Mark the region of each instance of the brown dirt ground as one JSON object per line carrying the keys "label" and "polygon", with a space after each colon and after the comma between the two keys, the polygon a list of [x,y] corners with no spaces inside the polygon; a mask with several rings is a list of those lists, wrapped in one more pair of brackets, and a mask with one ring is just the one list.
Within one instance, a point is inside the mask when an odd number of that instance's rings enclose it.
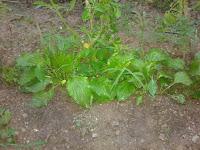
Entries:
{"label": "brown dirt ground", "polygon": [[[0,84],[0,105],[9,109],[13,115],[10,125],[16,129],[18,143],[27,143],[38,140],[43,140],[48,143],[41,150],[64,150],[68,149],[73,150],[200,150],[200,107],[198,101],[188,101],[186,105],[178,105],[168,98],[164,97],[157,97],[153,102],[147,97],[144,104],[140,107],[136,107],[133,97],[128,101],[121,103],[114,102],[100,105],[94,105],[91,109],[85,110],[73,103],[69,97],[67,97],[63,91],[58,90],[57,95],[51,103],[46,108],[38,109],[30,108],[28,105],[31,95],[20,93],[16,87],[7,87]],[[37,27],[38,23],[42,34],[56,25],[59,29],[59,20],[51,13],[46,10],[30,8],[23,9],[18,5],[10,5],[11,11],[0,18],[0,60],[6,65],[11,65],[17,56],[22,52],[36,50],[39,44],[40,33]],[[80,15],[73,15],[67,18],[73,26],[80,23]]]}

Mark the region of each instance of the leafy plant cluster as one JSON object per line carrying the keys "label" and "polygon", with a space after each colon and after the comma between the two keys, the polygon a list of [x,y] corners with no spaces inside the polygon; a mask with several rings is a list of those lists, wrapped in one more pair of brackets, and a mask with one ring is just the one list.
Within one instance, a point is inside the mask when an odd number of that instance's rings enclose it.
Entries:
{"label": "leafy plant cluster", "polygon": [[15,132],[13,128],[8,127],[8,125],[11,119],[11,113],[10,111],[5,109],[1,107],[0,108],[0,146],[4,144],[9,144],[7,143],[11,144],[15,143]]}
{"label": "leafy plant cluster", "polygon": [[188,0],[178,0],[172,3],[171,2],[170,8],[169,10],[165,12],[164,17],[161,19],[159,24],[156,30],[157,33],[162,33],[157,37],[163,41],[167,41],[174,44],[178,46],[178,48],[184,51],[188,51],[191,47],[192,43],[198,40],[197,34],[197,30],[195,26],[195,21],[190,19],[189,14]]}
{"label": "leafy plant cluster", "polygon": [[[172,1],[168,4],[169,8],[162,16],[152,18],[148,13],[137,9],[136,8],[134,12],[131,8],[135,6],[134,5],[130,6],[132,4],[131,2],[124,6],[124,10],[123,15],[128,19],[122,19],[123,23],[125,20],[126,22],[123,26],[129,29],[128,32],[135,36],[136,36],[140,43],[140,47],[144,48],[144,45],[150,43],[154,42],[156,44],[164,43],[168,43],[177,49],[185,56],[186,53],[190,53],[192,48],[193,49],[197,49],[197,44],[199,41],[199,30],[198,32],[199,21],[194,18],[191,17],[190,14],[194,9],[197,5],[196,2],[194,6],[190,6],[189,2],[186,0],[175,0],[177,1]],[[127,23],[128,20],[129,23]]]}
{"label": "leafy plant cluster", "polygon": [[[44,36],[41,49],[35,52],[22,54],[17,60],[16,67],[20,75],[18,82],[22,91],[29,93],[33,93],[32,106],[39,107],[46,106],[53,99],[57,87],[62,87],[73,99],[77,103],[84,107],[89,107],[94,103],[101,103],[114,100],[123,101],[134,95],[136,98],[136,105],[141,104],[145,95],[149,95],[153,98],[159,94],[169,94],[180,103],[185,103],[185,95],[183,91],[189,89],[193,86],[197,87],[195,95],[199,98],[199,78],[200,72],[199,53],[196,55],[195,60],[190,64],[186,64],[181,58],[173,58],[162,50],[158,49],[149,49],[148,52],[131,49],[122,44],[120,39],[117,35],[117,19],[121,16],[119,4],[113,0],[104,0],[100,1],[94,0],[90,0],[83,11],[82,18],[85,24],[78,32],[71,28],[65,23],[62,16],[61,19],[71,35],[66,36],[59,34],[54,35],[50,34]],[[59,17],[61,13],[56,9],[57,14]],[[57,4],[53,4],[54,8],[58,8]],[[169,89],[173,89],[173,92],[169,92]],[[44,6],[48,8],[49,4]]]}

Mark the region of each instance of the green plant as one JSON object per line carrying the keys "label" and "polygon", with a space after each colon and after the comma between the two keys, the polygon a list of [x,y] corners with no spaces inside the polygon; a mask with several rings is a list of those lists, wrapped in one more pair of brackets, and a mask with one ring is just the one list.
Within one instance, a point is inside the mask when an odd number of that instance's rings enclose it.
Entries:
{"label": "green plant", "polygon": [[8,125],[11,119],[11,113],[10,111],[5,109],[1,107],[0,108],[0,147],[1,145],[1,144],[5,144],[10,143],[8,144],[15,143],[15,137],[14,139],[15,133],[14,129],[8,127]]}
{"label": "green plant", "polygon": [[17,69],[14,67],[1,67],[0,70],[0,79],[5,83],[10,85],[13,84],[17,83],[18,73]]}
{"label": "green plant", "polygon": [[193,5],[193,9],[197,11],[200,11],[200,1],[198,1]]}
{"label": "green plant", "polygon": [[196,34],[196,28],[194,24],[190,19],[188,16],[188,2],[185,0],[178,0],[171,4],[170,8],[169,10],[165,12],[164,16],[161,20],[156,30],[156,31],[161,35],[157,37],[162,41],[173,43],[174,45],[178,46],[179,49],[183,50],[184,53],[190,49],[191,48],[191,44],[194,40],[195,42]]}
{"label": "green plant", "polygon": [[6,3],[0,2],[0,17],[3,13],[3,15],[11,10],[8,6],[9,5],[4,4]]}
{"label": "green plant", "polygon": [[200,83],[200,52],[196,53],[196,54],[194,58],[190,64],[189,68],[189,72],[191,77],[194,82],[193,83],[193,88],[196,90],[192,91],[192,97],[198,100],[200,100],[200,85],[199,87]]}
{"label": "green plant", "polygon": [[[129,49],[121,43],[120,39],[117,35],[117,20],[120,16],[120,7],[115,1],[109,0],[95,1],[97,0],[90,0],[83,12],[82,18],[85,23],[81,29],[81,34],[72,32],[71,36],[66,36],[58,34],[49,34],[44,36],[40,50],[35,52],[22,54],[17,60],[16,68],[20,71],[20,76],[18,82],[22,91],[34,94],[33,95],[31,106],[40,107],[46,106],[54,97],[56,88],[60,87],[65,90],[73,99],[76,103],[84,107],[89,107],[94,103],[101,103],[114,100],[123,101],[127,99],[132,95],[136,96],[136,105],[141,104],[145,95],[149,95],[153,98],[159,94],[170,94],[174,100],[180,103],[184,103],[185,101],[182,89],[186,89],[190,87],[194,84],[192,75],[188,73],[188,67],[184,60],[177,58],[173,58],[162,50],[158,49],[151,49],[147,51],[140,51]],[[166,28],[177,23],[177,18],[167,14],[163,22]],[[60,16],[57,5],[53,3],[46,6],[46,3],[42,3],[42,5],[55,10],[58,16]],[[144,30],[144,17],[139,14],[138,19],[141,25],[141,29]],[[194,67],[199,63],[197,59],[190,65]],[[180,31],[185,32],[186,26]],[[67,24],[66,28],[71,30]],[[90,30],[86,30],[88,25]],[[62,15],[60,18],[64,21]]]}

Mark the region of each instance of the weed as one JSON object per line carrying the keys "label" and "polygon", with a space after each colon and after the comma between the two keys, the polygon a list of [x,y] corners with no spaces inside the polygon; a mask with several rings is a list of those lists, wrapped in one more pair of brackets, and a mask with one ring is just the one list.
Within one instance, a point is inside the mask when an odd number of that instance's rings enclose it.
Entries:
{"label": "weed", "polygon": [[7,126],[9,123],[11,119],[11,113],[10,111],[3,108],[0,108],[0,147],[2,143],[3,144],[10,144],[15,143],[15,133],[14,129],[10,128]]}
{"label": "weed", "polygon": [[1,67],[0,70],[0,79],[2,79],[3,83],[5,80],[5,83],[11,85],[12,84],[16,84],[17,83],[18,75],[17,69],[14,67]]}
{"label": "weed", "polygon": [[[139,105],[143,102],[143,97],[148,94],[153,98],[159,94],[168,94],[172,95],[173,99],[181,103],[185,102],[184,96],[182,90],[169,92],[169,89],[180,87],[184,89],[193,86],[198,74],[199,55],[196,56],[190,67],[193,70],[188,74],[189,67],[181,58],[173,58],[162,50],[158,49],[152,49],[146,51],[129,50],[122,44],[120,39],[117,35],[117,21],[121,14],[120,9],[120,5],[113,0],[104,0],[102,1],[90,0],[83,11],[82,18],[85,23],[79,33],[66,24],[65,28],[72,34],[67,36],[57,34],[53,35],[46,35],[43,39],[41,49],[35,52],[22,54],[17,60],[16,67],[20,73],[18,83],[23,91],[33,94],[31,105],[37,107],[47,106],[53,98],[55,94],[55,90],[58,86],[63,88],[73,99],[76,103],[84,107],[89,107],[94,103],[101,103],[114,100],[123,101],[134,95],[136,96],[136,104]],[[169,12],[165,14],[162,28],[158,28],[163,32],[167,32],[167,29],[174,29],[175,26],[180,27],[180,30],[170,30],[170,32],[176,32],[181,35],[188,38],[191,29],[188,24],[182,24],[186,19],[181,19]],[[52,2],[51,5],[44,3],[39,4],[54,10],[65,25],[65,21],[61,14],[58,5]],[[145,27],[145,15],[139,13],[137,17],[141,29],[144,33]]]}

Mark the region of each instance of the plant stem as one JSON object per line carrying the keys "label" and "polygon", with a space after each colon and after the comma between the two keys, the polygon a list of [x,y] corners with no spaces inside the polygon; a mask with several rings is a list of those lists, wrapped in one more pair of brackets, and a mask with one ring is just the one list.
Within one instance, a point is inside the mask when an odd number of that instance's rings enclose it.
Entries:
{"label": "plant stem", "polygon": [[162,95],[163,93],[174,85],[176,84],[174,82],[166,88],[162,91],[161,92]]}

